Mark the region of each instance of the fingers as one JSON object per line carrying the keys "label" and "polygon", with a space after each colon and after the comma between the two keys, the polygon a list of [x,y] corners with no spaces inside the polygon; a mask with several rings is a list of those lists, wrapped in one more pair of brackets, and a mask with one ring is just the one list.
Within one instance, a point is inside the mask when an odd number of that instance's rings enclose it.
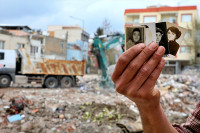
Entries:
{"label": "fingers", "polygon": [[159,63],[159,64],[154,70],[145,82],[142,86],[143,89],[144,87],[145,91],[149,91],[149,89],[152,89],[150,86],[154,87],[157,80],[158,79],[161,72],[165,64],[165,61],[163,57],[160,62]]}
{"label": "fingers", "polygon": [[132,81],[130,85],[131,89],[136,90],[138,90],[142,85],[148,78],[149,76],[154,70],[158,65],[160,63],[161,59],[165,52],[165,51],[164,47],[160,46],[150,59],[148,61],[146,64],[144,64],[138,72],[137,74]]}
{"label": "fingers", "polygon": [[151,43],[151,44],[144,48],[136,58],[135,56],[134,60],[131,61],[126,68],[123,73],[120,77],[117,84],[116,85],[116,89],[117,87],[122,88],[122,85],[123,87],[125,83],[126,84],[131,81],[136,74],[140,68],[152,55],[156,50],[158,47],[158,45],[154,42]]}
{"label": "fingers", "polygon": [[140,44],[135,45],[129,49],[120,56],[115,68],[115,69],[111,77],[111,79],[114,81],[112,82],[116,82],[116,81],[122,73],[131,60],[135,57],[145,48],[145,44],[142,43]]}

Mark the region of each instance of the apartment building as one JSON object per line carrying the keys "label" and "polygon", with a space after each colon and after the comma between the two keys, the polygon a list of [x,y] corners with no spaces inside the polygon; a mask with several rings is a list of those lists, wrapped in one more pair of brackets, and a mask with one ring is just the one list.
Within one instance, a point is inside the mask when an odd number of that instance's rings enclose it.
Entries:
{"label": "apartment building", "polygon": [[13,25],[0,25],[1,30],[0,31],[0,49],[8,49],[12,50],[20,48],[25,48],[28,53],[29,53],[31,57],[36,58],[40,58],[41,56],[41,49],[42,45],[41,42],[42,38],[40,38],[33,36],[31,32],[33,30],[27,26]]}
{"label": "apartment building", "polygon": [[187,29],[184,39],[180,45],[180,48],[175,58],[166,58],[166,64],[163,73],[173,74],[177,74],[180,73],[184,66],[188,64],[196,61],[197,57],[197,48],[198,44],[195,43],[195,35],[198,18],[197,6],[180,6],[176,7],[162,6],[159,7],[153,6],[142,9],[126,9],[124,13],[124,24],[125,26],[129,26],[136,23],[140,23],[161,22],[169,22],[174,23],[178,25]]}
{"label": "apartment building", "polygon": [[13,50],[11,49],[25,48],[26,50],[26,51],[30,52],[30,41],[28,37],[25,37],[13,35],[13,34],[5,30],[0,30],[0,49],[6,49],[10,50],[8,49]]}
{"label": "apartment building", "polygon": [[89,36],[89,34],[84,30],[80,27],[78,26],[68,26],[54,25],[50,25],[47,27],[47,31],[49,34],[49,36],[58,38],[62,39],[66,39],[68,43],[75,43],[77,40],[80,41],[88,42]]}
{"label": "apartment building", "polygon": [[40,58],[59,59],[65,59],[66,55],[66,43],[64,39],[61,39],[53,37],[46,36],[36,33],[32,32],[32,29],[27,26],[9,25],[0,25],[0,49],[5,49],[12,50],[20,48],[24,48],[29,54],[31,58],[36,58],[40,59]]}

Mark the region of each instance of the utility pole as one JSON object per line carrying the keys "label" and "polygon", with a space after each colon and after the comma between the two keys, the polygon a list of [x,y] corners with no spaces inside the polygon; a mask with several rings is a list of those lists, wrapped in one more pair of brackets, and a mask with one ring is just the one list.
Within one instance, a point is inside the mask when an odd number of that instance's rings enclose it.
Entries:
{"label": "utility pole", "polygon": [[82,22],[82,28],[84,31],[84,19],[78,18],[73,16],[69,16],[72,18],[78,20]]}

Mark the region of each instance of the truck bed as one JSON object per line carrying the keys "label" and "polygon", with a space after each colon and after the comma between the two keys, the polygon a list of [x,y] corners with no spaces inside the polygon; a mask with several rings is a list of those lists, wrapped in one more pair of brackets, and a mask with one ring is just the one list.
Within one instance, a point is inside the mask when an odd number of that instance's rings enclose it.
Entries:
{"label": "truck bed", "polygon": [[83,76],[85,71],[86,63],[86,61],[85,60],[81,61],[72,61],[62,60],[44,59],[31,59],[29,55],[28,55],[24,49],[20,49],[20,54],[22,57],[22,64],[21,73],[24,74],[35,74],[42,75],[40,74],[51,75],[70,75]]}

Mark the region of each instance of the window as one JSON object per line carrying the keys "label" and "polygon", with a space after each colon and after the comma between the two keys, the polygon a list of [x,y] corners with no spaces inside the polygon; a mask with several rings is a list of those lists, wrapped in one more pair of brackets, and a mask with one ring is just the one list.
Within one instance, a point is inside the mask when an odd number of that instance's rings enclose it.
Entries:
{"label": "window", "polygon": [[89,38],[89,36],[83,33],[81,35],[81,39],[82,41],[86,41],[87,42]]}
{"label": "window", "polygon": [[134,18],[133,21],[134,25],[135,24],[139,23],[139,19],[138,18]]}
{"label": "window", "polygon": [[34,53],[38,53],[38,47],[36,46],[31,46],[31,54],[34,55],[36,54]]}
{"label": "window", "polygon": [[18,43],[17,45],[17,49],[22,48],[24,48],[25,45],[21,43]]}
{"label": "window", "polygon": [[4,45],[5,45],[5,41],[0,40],[0,49],[4,49],[5,48]]}
{"label": "window", "polygon": [[185,38],[191,38],[192,37],[191,34],[191,30],[187,30],[186,35],[185,33]]}
{"label": "window", "polygon": [[167,18],[162,18],[161,22],[162,21],[163,22],[167,22],[168,21]]}
{"label": "window", "polygon": [[64,49],[64,41],[61,41],[60,45],[61,43],[61,48]]}
{"label": "window", "polygon": [[182,14],[182,22],[191,22],[192,15],[190,14]]}
{"label": "window", "polygon": [[181,46],[180,52],[183,53],[190,53],[191,49],[189,46]]}
{"label": "window", "polygon": [[177,21],[176,17],[169,17],[168,22],[175,23],[177,23]]}
{"label": "window", "polygon": [[155,22],[156,22],[156,16],[144,16],[144,23]]}
{"label": "window", "polygon": [[177,18],[175,17],[164,17],[160,20],[163,22],[166,22],[177,23]]}
{"label": "window", "polygon": [[0,60],[4,60],[4,53],[2,52],[0,52]]}
{"label": "window", "polygon": [[164,13],[162,14],[161,15],[161,21],[164,22],[177,23],[177,19],[178,13]]}
{"label": "window", "polygon": [[197,57],[200,57],[200,53],[197,53]]}

